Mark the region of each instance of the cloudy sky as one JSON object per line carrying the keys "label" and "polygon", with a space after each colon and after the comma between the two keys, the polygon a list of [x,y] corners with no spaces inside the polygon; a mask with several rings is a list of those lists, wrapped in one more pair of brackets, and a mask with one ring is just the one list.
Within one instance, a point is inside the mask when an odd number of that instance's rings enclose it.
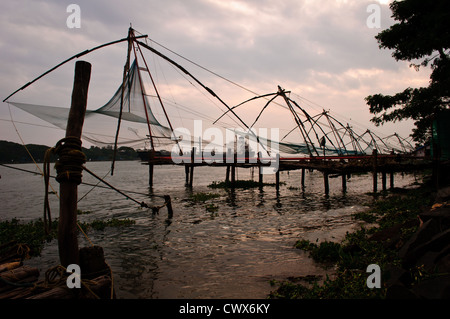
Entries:
{"label": "cloudy sky", "polygon": [[[323,109],[360,130],[371,129],[383,136],[396,132],[405,137],[409,135],[412,125],[409,121],[376,128],[370,122],[371,115],[364,100],[367,95],[379,93],[392,94],[407,88],[427,85],[429,74],[424,70],[418,73],[405,62],[396,62],[388,50],[380,50],[374,36],[393,23],[387,1],[363,0],[148,0],[110,1],[102,0],[86,1],[17,0],[0,2],[0,38],[2,74],[0,81],[1,99],[65,59],[85,50],[126,36],[130,24],[140,33],[148,35],[150,44],[159,50],[164,50],[159,44],[239,85],[233,85],[176,56],[171,55],[232,106],[257,94],[276,92],[278,85],[292,92],[291,97],[313,116]],[[93,64],[89,95],[88,109],[95,109],[106,103],[120,84],[126,55],[126,44],[122,43],[95,52],[82,58]],[[11,120],[11,115],[24,142],[52,145],[63,136],[63,132],[46,127],[46,123],[6,103],[0,103],[0,139],[21,142]],[[10,101],[69,107],[74,65],[74,60],[13,96]],[[69,28],[67,6],[75,2],[81,9],[80,28]],[[380,28],[369,28],[366,21],[372,13],[367,11],[369,4],[377,4],[381,10]],[[172,82],[171,94],[183,93],[180,85],[168,74],[162,75],[167,83]],[[286,119],[273,108],[270,113],[272,124],[282,126]],[[162,62],[150,57],[148,62],[163,66]]]}

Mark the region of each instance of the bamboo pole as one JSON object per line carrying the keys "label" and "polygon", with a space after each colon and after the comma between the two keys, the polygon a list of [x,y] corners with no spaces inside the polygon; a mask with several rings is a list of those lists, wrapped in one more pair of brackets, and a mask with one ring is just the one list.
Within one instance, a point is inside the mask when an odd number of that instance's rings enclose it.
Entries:
{"label": "bamboo pole", "polygon": [[[70,264],[79,264],[79,255],[77,235],[77,208],[78,184],[70,179],[60,181],[60,211],[58,231],[58,241],[60,261],[62,266],[66,267]],[[66,137],[74,137],[80,139],[86,110],[87,102],[88,88],[90,80],[91,68],[91,64],[84,61],[77,61],[75,68],[75,73],[71,105],[66,131]]]}

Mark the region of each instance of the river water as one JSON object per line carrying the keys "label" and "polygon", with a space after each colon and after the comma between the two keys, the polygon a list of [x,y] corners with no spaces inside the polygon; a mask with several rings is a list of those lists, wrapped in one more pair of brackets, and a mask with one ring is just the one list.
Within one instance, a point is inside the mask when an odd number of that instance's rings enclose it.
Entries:
{"label": "river water", "polygon": [[[115,191],[83,185],[79,185],[79,198],[87,194],[78,204],[78,208],[92,213],[78,216],[79,221],[90,221],[98,219],[127,218],[134,220],[135,225],[120,227],[109,227],[101,231],[90,230],[87,235],[92,243],[103,247],[106,260],[113,270],[115,292],[118,298],[266,298],[273,288],[269,280],[285,280],[289,277],[324,274],[328,271],[316,264],[303,252],[292,247],[298,239],[307,239],[312,241],[341,240],[346,232],[359,227],[351,217],[353,213],[364,210],[373,198],[371,194],[372,179],[370,174],[352,176],[347,183],[347,193],[342,193],[341,178],[330,178],[330,192],[328,196],[324,195],[323,177],[320,172],[307,172],[304,190],[300,186],[300,171],[281,172],[280,179],[283,184],[278,191],[273,187],[229,190],[208,188],[209,183],[225,180],[225,167],[196,167],[193,189],[185,188],[184,168],[175,166],[156,166],[154,172],[154,187],[150,191],[148,185],[148,167],[137,161],[117,162],[114,176],[109,175],[110,162],[90,162],[86,164],[88,168],[117,188],[140,193],[128,193],[131,198],[156,206],[164,204],[162,198],[144,194],[171,195],[174,216],[169,220],[166,207],[155,215]],[[44,182],[41,176],[10,169],[0,166],[0,196],[1,202],[0,221],[15,218],[27,221],[43,217]],[[49,268],[59,264],[57,241],[54,240],[46,245],[40,257],[31,258],[27,263],[40,269],[42,274]],[[415,182],[416,176],[395,174],[395,187],[407,187]],[[201,192],[221,195],[203,203],[190,200],[192,194]],[[238,169],[238,179],[258,179],[256,172],[253,177],[251,169]],[[51,203],[53,218],[58,216],[58,198],[51,194]],[[15,167],[39,172],[34,164],[21,164]],[[85,172],[83,182],[98,183],[95,179]],[[91,245],[81,234],[79,240],[80,247]],[[264,182],[275,182],[275,175],[264,175]],[[52,186],[58,191],[59,185],[52,179]]]}

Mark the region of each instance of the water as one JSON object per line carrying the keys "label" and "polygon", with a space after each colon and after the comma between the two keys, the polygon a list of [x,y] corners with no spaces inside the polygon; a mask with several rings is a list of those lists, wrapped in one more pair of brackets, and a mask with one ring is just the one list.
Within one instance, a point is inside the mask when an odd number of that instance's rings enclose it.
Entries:
{"label": "water", "polygon": [[[341,178],[330,179],[330,194],[325,197],[323,190],[323,178],[319,172],[307,172],[304,191],[300,187],[300,171],[284,172],[280,173],[280,180],[285,183],[278,192],[272,187],[230,191],[208,188],[213,181],[224,181],[226,168],[204,167],[195,169],[193,190],[184,186],[185,176],[183,167],[169,166],[155,166],[153,195],[171,195],[174,217],[168,220],[167,209],[163,208],[155,215],[114,191],[98,188],[90,192],[92,187],[84,185],[79,186],[79,198],[88,193],[79,203],[79,209],[93,213],[78,216],[79,221],[91,221],[96,219],[127,218],[134,220],[134,225],[123,227],[109,227],[102,231],[89,231],[88,236],[90,241],[103,247],[106,259],[113,271],[115,292],[118,298],[266,298],[271,291],[270,280],[285,280],[291,276],[322,275],[328,272],[315,263],[303,252],[293,247],[296,241],[301,238],[316,241],[342,239],[346,232],[359,227],[351,217],[352,213],[364,210],[373,197],[367,194],[371,192],[372,182],[371,175],[355,175],[347,182],[347,193],[342,193]],[[0,197],[2,204],[0,220],[9,220],[13,218],[29,221],[43,216],[44,185],[42,177],[0,166]],[[118,188],[148,195],[148,167],[132,160],[132,162],[117,162],[114,176],[107,175],[106,180]],[[57,241],[55,240],[46,245],[40,257],[33,258],[27,262],[40,269],[42,273],[59,263]],[[189,199],[192,193],[199,192],[218,193],[220,197],[209,200],[205,203],[194,203]],[[111,164],[106,162],[88,162],[88,168],[103,178],[108,172]],[[164,204],[162,198],[129,193],[131,197],[155,206]],[[396,174],[395,187],[410,186],[415,180],[415,176]],[[252,179],[251,169],[238,169],[238,179]],[[51,195],[52,217],[58,216],[58,200],[55,195]],[[14,166],[38,172],[34,164],[22,164]],[[93,183],[98,181],[84,172],[83,181]],[[80,247],[91,245],[81,234],[79,240]],[[274,182],[275,176],[265,175],[264,182]],[[217,211],[208,211],[207,206],[213,204]],[[52,179],[52,186],[58,191],[59,185]]]}

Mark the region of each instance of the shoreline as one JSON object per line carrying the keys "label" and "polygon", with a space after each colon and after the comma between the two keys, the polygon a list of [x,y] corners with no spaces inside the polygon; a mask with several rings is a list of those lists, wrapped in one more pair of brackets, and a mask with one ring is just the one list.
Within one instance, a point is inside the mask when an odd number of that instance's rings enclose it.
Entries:
{"label": "shoreline", "polygon": [[[326,269],[334,268],[330,275],[323,279],[313,275],[281,282],[273,283],[274,289],[269,295],[269,299],[440,299],[450,298],[450,250],[448,245],[450,222],[450,186],[434,189],[429,181],[424,181],[416,188],[396,188],[383,199],[374,201],[368,210],[354,214],[355,221],[363,221],[358,230],[346,233],[342,240],[313,243],[300,238],[295,247],[309,252],[309,256]],[[367,267],[372,264],[379,265],[381,272],[379,289],[368,288],[368,279],[371,273]]]}

